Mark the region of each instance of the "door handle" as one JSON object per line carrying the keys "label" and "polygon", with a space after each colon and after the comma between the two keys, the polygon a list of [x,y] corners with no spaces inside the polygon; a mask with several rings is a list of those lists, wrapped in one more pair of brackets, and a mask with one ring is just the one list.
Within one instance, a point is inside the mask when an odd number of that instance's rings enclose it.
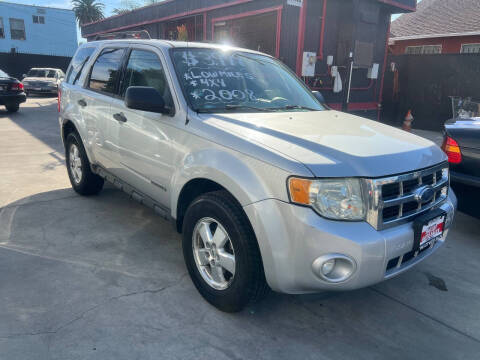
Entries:
{"label": "door handle", "polygon": [[78,104],[83,107],[86,107],[87,105],[86,101],[84,99],[80,99],[79,101],[78,99]]}
{"label": "door handle", "polygon": [[127,122],[127,119],[124,114],[120,112],[121,113],[115,113],[113,116],[114,119],[120,122],[124,122],[123,123]]}

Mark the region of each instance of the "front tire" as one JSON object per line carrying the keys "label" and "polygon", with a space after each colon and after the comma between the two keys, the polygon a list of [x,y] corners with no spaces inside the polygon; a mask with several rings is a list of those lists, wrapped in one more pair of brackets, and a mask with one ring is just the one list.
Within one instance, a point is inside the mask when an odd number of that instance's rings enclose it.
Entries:
{"label": "front tire", "polygon": [[6,108],[9,113],[13,113],[18,111],[20,106],[19,104],[14,104],[10,105],[6,105]]}
{"label": "front tire", "polygon": [[73,189],[78,193],[85,196],[97,194],[102,190],[105,181],[99,176],[92,172],[89,161],[79,135],[75,132],[71,132],[66,139],[66,161],[69,178]]}
{"label": "front tire", "polygon": [[191,279],[202,296],[212,305],[225,312],[239,312],[246,306],[261,299],[268,292],[260,253],[255,235],[240,205],[225,191],[217,191],[197,197],[188,208],[183,223],[183,239],[182,243],[184,257]]}

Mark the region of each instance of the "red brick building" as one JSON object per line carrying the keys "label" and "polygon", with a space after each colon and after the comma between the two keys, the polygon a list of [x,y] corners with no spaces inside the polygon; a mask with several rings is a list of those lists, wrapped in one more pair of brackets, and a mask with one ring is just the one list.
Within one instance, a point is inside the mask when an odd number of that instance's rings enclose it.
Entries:
{"label": "red brick building", "polygon": [[480,53],[480,0],[424,0],[418,3],[417,12],[404,14],[393,22],[391,26],[391,35],[389,43],[390,52],[396,55],[405,54],[433,54],[464,53]]}

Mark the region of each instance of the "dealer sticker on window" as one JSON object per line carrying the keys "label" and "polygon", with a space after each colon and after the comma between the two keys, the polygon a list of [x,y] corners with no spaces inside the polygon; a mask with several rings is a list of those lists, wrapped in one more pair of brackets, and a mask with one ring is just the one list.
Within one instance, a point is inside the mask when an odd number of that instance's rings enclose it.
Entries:
{"label": "dealer sticker on window", "polygon": [[420,250],[430,245],[434,241],[438,240],[443,234],[445,222],[445,215],[443,215],[430,220],[427,225],[423,225],[422,230],[420,241]]}

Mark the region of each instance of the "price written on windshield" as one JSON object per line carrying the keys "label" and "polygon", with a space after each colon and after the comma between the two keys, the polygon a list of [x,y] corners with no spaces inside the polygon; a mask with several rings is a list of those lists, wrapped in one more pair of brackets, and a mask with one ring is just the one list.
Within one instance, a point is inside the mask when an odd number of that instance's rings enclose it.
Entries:
{"label": "price written on windshield", "polygon": [[196,100],[198,100],[202,98],[206,101],[211,102],[226,101],[241,100],[256,101],[257,97],[255,96],[253,91],[247,89],[241,90],[237,89],[233,90],[223,89],[216,91],[209,89],[198,89],[193,91],[190,95]]}
{"label": "price written on windshield", "polygon": [[182,62],[186,67],[186,71],[182,74],[190,95],[194,101],[202,101],[215,103],[219,102],[248,101],[255,101],[258,99],[253,90],[248,89],[247,84],[248,80],[254,80],[255,76],[246,69],[245,63],[241,57],[230,53],[221,54],[209,52],[198,52],[194,53],[185,51],[182,55]]}

